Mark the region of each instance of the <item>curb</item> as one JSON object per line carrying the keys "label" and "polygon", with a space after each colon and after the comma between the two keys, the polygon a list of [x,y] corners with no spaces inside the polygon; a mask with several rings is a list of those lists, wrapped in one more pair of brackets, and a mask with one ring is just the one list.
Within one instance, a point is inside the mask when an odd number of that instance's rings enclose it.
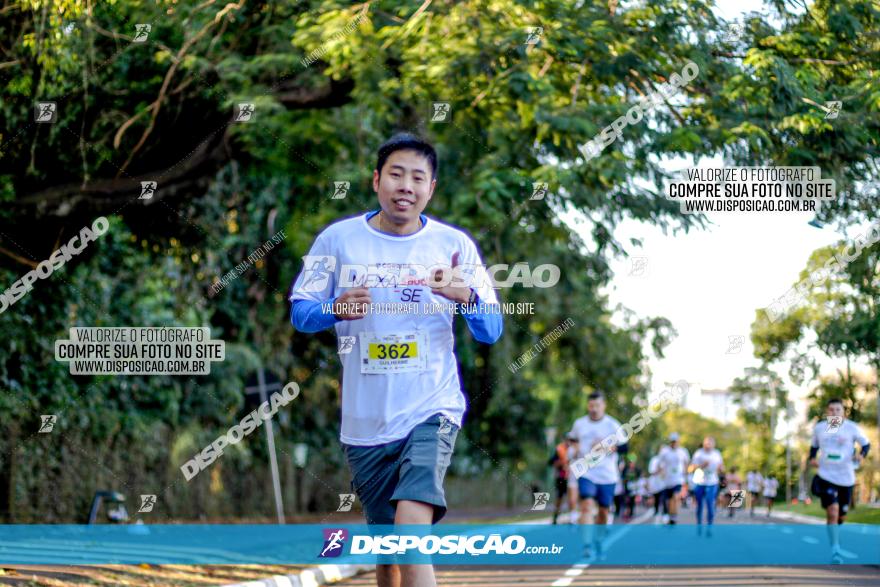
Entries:
{"label": "curb", "polygon": [[345,564],[339,565],[330,564],[317,566],[289,575],[275,575],[268,578],[226,585],[222,587],[314,587],[336,582],[366,572],[375,570],[375,565],[359,564]]}

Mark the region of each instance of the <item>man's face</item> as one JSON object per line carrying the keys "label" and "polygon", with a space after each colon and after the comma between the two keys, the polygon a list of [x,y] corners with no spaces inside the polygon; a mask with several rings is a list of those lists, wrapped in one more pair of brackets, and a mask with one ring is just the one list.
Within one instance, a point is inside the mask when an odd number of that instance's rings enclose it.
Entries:
{"label": "man's face", "polygon": [[429,160],[418,152],[410,150],[400,150],[392,153],[385,162],[380,175],[379,170],[374,170],[373,187],[384,215],[397,225],[416,220],[423,211],[431,198],[437,181],[432,178],[432,172]]}
{"label": "man's face", "polygon": [[842,404],[838,403],[832,403],[827,406],[826,410],[826,414],[829,418],[836,417],[843,418],[844,414],[844,409]]}
{"label": "man's face", "polygon": [[708,437],[703,440],[703,445],[702,445],[704,449],[705,450],[709,451],[715,448],[715,442],[714,438],[710,437]]}
{"label": "man's face", "polygon": [[596,420],[600,419],[604,416],[605,412],[605,400],[601,398],[593,399],[588,401],[588,411],[589,415],[592,420]]}

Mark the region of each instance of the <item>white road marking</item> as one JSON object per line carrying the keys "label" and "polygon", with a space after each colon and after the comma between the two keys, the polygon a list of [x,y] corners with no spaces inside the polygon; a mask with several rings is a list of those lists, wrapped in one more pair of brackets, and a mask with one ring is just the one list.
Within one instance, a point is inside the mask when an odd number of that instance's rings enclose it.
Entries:
{"label": "white road marking", "polygon": [[[584,570],[591,566],[588,564],[581,563],[575,564],[564,573],[564,577],[558,579],[551,584],[551,587],[570,587],[575,578],[583,574]],[[652,517],[654,512],[649,510],[633,519],[630,523],[625,525],[619,532],[614,532],[614,534],[603,543],[605,550],[615,543],[628,533],[631,525],[639,524]]]}

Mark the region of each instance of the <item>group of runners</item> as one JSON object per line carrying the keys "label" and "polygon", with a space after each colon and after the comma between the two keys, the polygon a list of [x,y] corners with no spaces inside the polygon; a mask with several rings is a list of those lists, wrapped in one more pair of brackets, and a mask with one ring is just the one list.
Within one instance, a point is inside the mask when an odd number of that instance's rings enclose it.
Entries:
{"label": "group of runners", "polygon": [[556,499],[552,523],[557,523],[564,502],[568,502],[570,523],[586,523],[595,512],[594,524],[607,524],[610,503],[616,503],[615,514],[624,511],[623,521],[631,518],[636,504],[648,505],[649,500],[653,502],[656,523],[677,524],[680,506],[688,491],[688,479],[696,502],[696,518],[698,526],[702,524],[704,510],[706,523],[711,526],[714,521],[723,461],[721,454],[715,447],[715,439],[707,436],[692,457],[680,443],[680,435],[674,432],[669,435],[666,444],[651,458],[647,469],[648,475],[644,475],[636,465],[634,455],[625,456],[628,450],[628,443],[615,444],[609,454],[578,476],[578,468],[572,464],[590,454],[592,448],[610,435],[615,435],[620,426],[617,420],[605,413],[605,399],[601,393],[595,392],[588,397],[588,414],[576,420],[571,430],[557,446],[550,462],[555,469]]}
{"label": "group of runners", "polygon": [[[668,435],[667,441],[649,461],[646,475],[639,475],[633,454],[620,462],[617,457],[628,452],[628,444],[620,443],[599,463],[578,474],[578,468],[571,465],[585,458],[596,445],[620,428],[620,424],[605,412],[605,400],[601,393],[595,392],[588,397],[588,414],[576,420],[572,429],[556,447],[550,461],[555,470],[556,499],[552,522],[557,524],[564,503],[568,502],[570,523],[605,525],[610,520],[608,509],[613,499],[622,496],[630,518],[636,504],[653,505],[655,524],[676,525],[683,500],[692,495],[695,505],[695,520],[698,533],[702,533],[705,518],[707,536],[711,536],[718,503],[725,504],[730,518],[746,502],[742,482],[735,466],[725,473],[723,457],[715,445],[715,439],[707,435],[692,456],[679,444],[680,436],[676,431]],[[846,418],[842,400],[832,399],[826,405],[826,418],[814,425],[807,465],[817,469],[811,484],[811,492],[819,498],[826,515],[833,564],[839,564],[845,552],[840,546],[838,526],[843,523],[852,502],[855,473],[870,449],[867,437],[855,423]],[[763,476],[757,471],[749,471],[746,476],[750,515],[754,518],[756,505],[763,499],[770,518],[780,483],[774,476]],[[601,557],[601,544],[593,544],[593,549]]]}
{"label": "group of runners", "polygon": [[[460,313],[474,339],[492,345],[502,335],[503,325],[497,296],[486,275],[475,275],[475,288],[453,277],[458,266],[485,271],[476,243],[464,231],[423,214],[437,184],[438,160],[434,147],[415,135],[400,133],[379,147],[373,178],[379,209],[335,222],[318,234],[290,291],[292,325],[303,334],[334,328],[339,340],[339,355],[342,366],[340,442],[351,473],[351,488],[358,497],[368,524],[436,524],[447,512],[443,482],[467,407],[454,350],[453,321]],[[692,469],[698,519],[713,523],[717,488],[724,461],[709,437],[692,457],[679,443],[678,434],[670,434],[667,443],[651,460],[644,486],[664,510],[663,519],[675,525],[688,467]],[[590,548],[599,556],[613,498],[629,492],[624,483],[638,486],[635,464],[620,458],[627,454],[627,443],[617,442],[577,477],[568,469],[558,491],[573,498],[571,520],[595,526]],[[861,457],[867,454],[867,440],[854,424],[846,420],[832,433],[815,430],[811,460],[821,454],[813,489],[827,509],[829,527],[844,521],[854,476],[846,448],[861,443]],[[595,452],[596,445],[616,434],[621,424],[605,412],[605,398],[597,391],[588,396],[588,413],[575,421],[565,443],[563,470],[574,460]],[[436,583],[431,565],[378,564],[378,586],[434,587]],[[434,304],[450,302],[465,312],[376,314],[370,305],[407,302]],[[367,266],[369,275],[340,275],[340,267]],[[843,415],[843,405],[831,402],[828,413]],[[416,276],[414,268],[433,268]],[[623,475],[618,463],[628,462]]]}

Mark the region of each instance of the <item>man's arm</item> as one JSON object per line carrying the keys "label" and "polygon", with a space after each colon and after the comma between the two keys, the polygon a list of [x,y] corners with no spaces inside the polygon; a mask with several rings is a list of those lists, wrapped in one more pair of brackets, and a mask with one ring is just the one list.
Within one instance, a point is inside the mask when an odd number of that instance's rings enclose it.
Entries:
{"label": "man's arm", "polygon": [[860,427],[856,427],[857,433],[856,437],[856,441],[860,446],[860,453],[862,459],[866,458],[869,452],[870,448],[870,444],[868,439]]}
{"label": "man's arm", "polygon": [[291,323],[298,331],[306,333],[313,333],[321,331],[331,327],[341,320],[333,313],[332,309],[335,299],[328,300],[327,302],[320,302],[298,299],[293,301],[291,308]]}
{"label": "man's arm", "polygon": [[494,344],[500,337],[503,331],[503,322],[499,304],[484,304],[474,291],[473,304],[461,305],[463,315],[470,331],[474,338],[479,342],[487,344]]}
{"label": "man's arm", "polygon": [[812,436],[810,450],[808,458],[808,465],[815,467],[819,466],[816,457],[819,449],[818,430],[819,425],[817,424],[814,428]]}

